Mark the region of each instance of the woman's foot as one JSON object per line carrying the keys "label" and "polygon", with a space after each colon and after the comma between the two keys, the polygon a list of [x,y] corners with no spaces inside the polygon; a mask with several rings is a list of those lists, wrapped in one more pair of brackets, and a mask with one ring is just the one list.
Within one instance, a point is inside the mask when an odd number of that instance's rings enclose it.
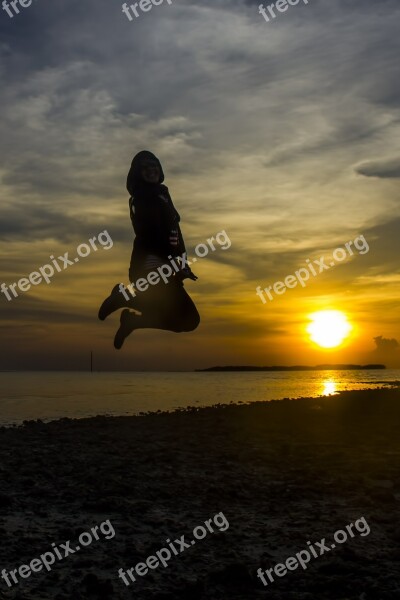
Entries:
{"label": "woman's foot", "polygon": [[117,350],[121,348],[125,340],[132,332],[137,326],[137,321],[138,317],[132,312],[127,309],[122,311],[120,319],[120,326],[115,336],[114,341],[114,346]]}
{"label": "woman's foot", "polygon": [[126,297],[120,292],[120,285],[122,284],[117,284],[112,290],[110,295],[105,299],[100,308],[98,314],[98,318],[103,321],[113,312],[127,305]]}

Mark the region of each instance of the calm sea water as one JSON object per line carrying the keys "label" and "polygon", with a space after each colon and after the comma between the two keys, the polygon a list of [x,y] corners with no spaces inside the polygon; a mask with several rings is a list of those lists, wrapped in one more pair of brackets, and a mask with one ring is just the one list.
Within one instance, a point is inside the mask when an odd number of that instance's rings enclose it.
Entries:
{"label": "calm sea water", "polygon": [[195,406],[207,406],[219,403],[242,402],[303,397],[333,394],[341,390],[371,388],[400,379],[400,370],[386,370],[356,371],[314,371],[310,372],[196,373],[130,373],[32,372],[0,373],[0,425],[18,424],[24,420],[39,419],[47,421],[65,417],[80,418],[98,415],[134,415],[142,411],[173,410],[180,407]]}

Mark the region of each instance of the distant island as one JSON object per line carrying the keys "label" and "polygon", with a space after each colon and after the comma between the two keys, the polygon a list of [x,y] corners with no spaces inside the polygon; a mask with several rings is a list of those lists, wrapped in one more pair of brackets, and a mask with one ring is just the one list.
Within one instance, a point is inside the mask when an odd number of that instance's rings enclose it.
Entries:
{"label": "distant island", "polygon": [[305,371],[328,370],[363,370],[382,369],[386,369],[386,365],[380,364],[354,365],[355,364],[320,364],[322,365],[310,366],[299,365],[291,366],[216,366],[203,369],[195,369],[195,372],[205,372],[236,371]]}

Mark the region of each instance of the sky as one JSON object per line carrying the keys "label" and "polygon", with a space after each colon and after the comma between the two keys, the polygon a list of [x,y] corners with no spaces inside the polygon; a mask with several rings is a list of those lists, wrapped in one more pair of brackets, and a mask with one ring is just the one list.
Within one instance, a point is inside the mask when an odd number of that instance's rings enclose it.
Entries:
{"label": "sky", "polygon": [[[259,12],[259,0],[167,0],[129,21],[118,0],[36,0],[11,18],[0,9],[0,282],[10,286],[60,255],[76,256],[76,248],[105,230],[112,239],[113,247],[103,247],[39,284],[11,299],[0,293],[0,370],[88,369],[91,350],[96,370],[185,370],[218,365],[276,365],[336,363],[380,363],[400,368],[399,275],[400,82],[398,69],[400,5],[397,0],[312,0],[294,5],[267,22]],[[120,352],[112,347],[119,320],[117,312],[101,323],[97,318],[98,307],[116,282],[126,282],[133,238],[125,181],[133,155],[145,148],[159,156],[173,201],[178,210],[189,258],[197,245],[224,230],[232,245],[228,248],[217,247],[192,267],[199,280],[184,283],[201,314],[201,324],[194,332],[180,334],[153,330],[134,331]],[[256,294],[257,287],[267,288],[355,239],[365,239],[369,251],[353,251],[322,272],[270,299]],[[323,349],[310,340],[306,330],[311,313],[330,309],[344,312],[353,329],[347,339],[336,349]]]}

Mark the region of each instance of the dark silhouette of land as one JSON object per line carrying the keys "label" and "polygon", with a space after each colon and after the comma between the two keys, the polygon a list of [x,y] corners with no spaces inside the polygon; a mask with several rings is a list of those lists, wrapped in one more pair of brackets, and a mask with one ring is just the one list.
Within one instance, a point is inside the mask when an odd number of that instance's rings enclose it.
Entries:
{"label": "dark silhouette of land", "polygon": [[386,365],[380,364],[354,365],[353,364],[320,364],[322,365],[310,366],[299,365],[291,366],[217,366],[201,369],[196,369],[195,372],[208,372],[212,371],[216,372],[223,371],[307,371],[330,370],[363,370],[386,369]]}

